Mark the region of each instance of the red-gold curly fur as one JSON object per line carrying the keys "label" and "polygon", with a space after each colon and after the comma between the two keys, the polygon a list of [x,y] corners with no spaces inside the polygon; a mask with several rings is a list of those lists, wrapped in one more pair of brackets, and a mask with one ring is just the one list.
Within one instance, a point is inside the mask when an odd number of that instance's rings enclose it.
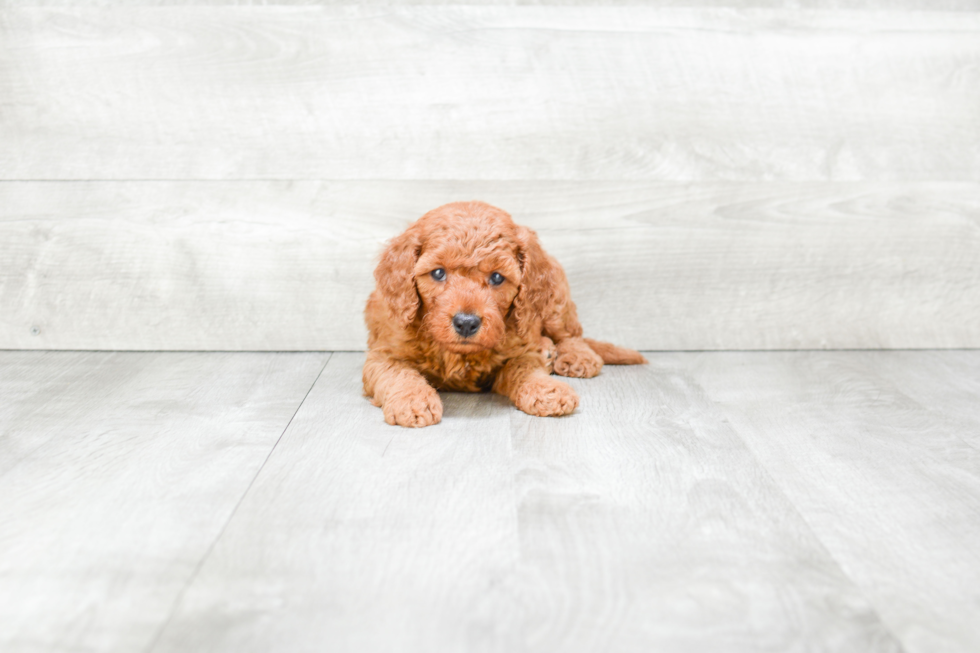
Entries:
{"label": "red-gold curly fur", "polygon": [[[513,223],[508,213],[480,201],[446,204],[426,214],[388,244],[375,271],[377,286],[368,301],[365,316],[369,332],[369,350],[363,373],[364,391],[383,412],[387,423],[418,427],[440,422],[443,407],[436,390],[493,391],[509,397],[519,409],[532,415],[555,416],[571,413],[579,403],[573,388],[549,375],[550,371],[563,376],[587,378],[598,374],[603,364],[635,364],[647,362],[638,352],[583,338],[563,268],[543,251],[534,232]],[[480,317],[480,329],[465,338],[453,328],[453,317],[462,313]],[[489,280],[496,271],[504,278],[497,286]],[[445,270],[445,278],[433,278],[432,271]]]}

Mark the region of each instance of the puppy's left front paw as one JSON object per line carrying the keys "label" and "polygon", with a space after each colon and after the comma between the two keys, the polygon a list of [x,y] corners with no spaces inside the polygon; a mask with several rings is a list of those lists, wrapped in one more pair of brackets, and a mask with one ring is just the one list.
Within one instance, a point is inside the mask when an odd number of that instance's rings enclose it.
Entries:
{"label": "puppy's left front paw", "polygon": [[570,414],[578,406],[579,398],[573,389],[564,383],[548,376],[540,376],[529,379],[521,388],[515,401],[515,405],[525,413],[536,416],[558,416]]}

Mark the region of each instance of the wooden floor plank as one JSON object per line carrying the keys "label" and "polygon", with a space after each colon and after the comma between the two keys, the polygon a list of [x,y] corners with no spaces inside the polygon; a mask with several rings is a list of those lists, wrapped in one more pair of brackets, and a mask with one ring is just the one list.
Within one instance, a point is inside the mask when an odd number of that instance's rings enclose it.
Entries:
{"label": "wooden floor plank", "polygon": [[527,634],[530,650],[633,651],[863,651],[900,649],[864,597],[833,560],[742,442],[683,371],[659,365],[655,354],[649,368],[605,368],[598,380],[574,381],[583,403],[573,418],[543,421],[514,412],[522,570],[526,584]]}
{"label": "wooden floor plank", "polygon": [[69,651],[140,651],[147,645],[285,428],[329,356],[323,354],[88,353],[0,352],[0,389],[4,390],[0,419],[0,451],[20,453],[0,478],[0,607],[0,648],[6,653]]}
{"label": "wooden floor plank", "polygon": [[711,417],[709,408],[684,378],[636,368],[608,369],[599,380],[579,383],[585,408],[569,420],[530,419],[491,395],[447,395],[447,420],[439,427],[412,432],[382,425],[379,411],[357,395],[361,355],[335,355],[152,651],[350,650],[621,651],[897,650],[897,644],[730,429]]}
{"label": "wooden floor plank", "polygon": [[980,650],[980,632],[976,618],[980,605],[980,466],[976,390],[980,369],[980,352],[812,352],[662,356],[663,363],[689,369],[797,508],[824,545],[867,595],[881,616],[910,652]]}
{"label": "wooden floor plank", "polygon": [[0,143],[0,179],[496,179],[791,180],[976,180],[980,174],[977,61],[980,51],[980,16],[977,12],[849,11],[844,4],[808,12],[791,8],[735,10],[708,7],[606,6],[228,6],[4,7],[0,13]]}
{"label": "wooden floor plank", "polygon": [[151,651],[353,651],[480,651],[490,642],[501,650],[521,650],[516,628],[505,617],[516,612],[506,583],[516,562],[517,546],[510,449],[510,408],[502,398],[486,395],[444,394],[445,411],[442,423],[419,431],[385,425],[381,412],[360,395],[361,354],[335,354]]}
{"label": "wooden floor plank", "polygon": [[953,350],[949,351],[906,351],[888,352],[895,355],[864,354],[861,358],[861,364],[871,369],[876,382],[887,384],[891,392],[903,395],[917,404],[917,410],[929,415],[937,424],[942,424],[952,434],[980,451],[980,410],[973,409],[980,397],[980,358],[976,351]]}
{"label": "wooden floor plank", "polygon": [[134,365],[132,358],[116,356],[105,352],[72,352],[0,351],[0,462],[0,477],[50,440],[62,434],[68,416],[77,423],[86,419],[98,420],[100,411],[105,411],[105,399],[123,390],[142,370],[141,365]]}
{"label": "wooden floor plank", "polygon": [[0,183],[0,258],[5,264],[0,286],[0,347],[100,349],[362,350],[367,342],[361,310],[374,284],[372,271],[383,244],[428,210],[452,200],[484,199],[512,213],[516,221],[537,230],[546,249],[563,264],[588,335],[636,348],[657,350],[980,347],[980,304],[973,289],[980,288],[980,183],[723,183],[689,184],[636,182],[311,182],[102,182]]}
{"label": "wooden floor plank", "polygon": [[0,352],[0,447],[15,456],[0,480],[0,649],[17,653],[68,651],[423,651],[846,651],[973,652],[980,639],[973,617],[980,602],[980,450],[974,397],[980,375],[980,351],[651,354],[648,367],[607,367],[596,380],[572,380],[583,401],[568,419],[530,418],[492,394],[444,394],[444,423],[421,431],[389,427],[360,392],[361,354],[315,354]]}

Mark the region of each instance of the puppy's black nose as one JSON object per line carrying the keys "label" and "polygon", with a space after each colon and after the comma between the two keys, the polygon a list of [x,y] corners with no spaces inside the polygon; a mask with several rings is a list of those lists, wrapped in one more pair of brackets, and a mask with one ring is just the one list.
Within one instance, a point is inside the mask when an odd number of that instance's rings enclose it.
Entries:
{"label": "puppy's black nose", "polygon": [[478,331],[481,325],[481,318],[476,315],[465,313],[457,313],[452,320],[455,331],[464,338],[469,337]]}

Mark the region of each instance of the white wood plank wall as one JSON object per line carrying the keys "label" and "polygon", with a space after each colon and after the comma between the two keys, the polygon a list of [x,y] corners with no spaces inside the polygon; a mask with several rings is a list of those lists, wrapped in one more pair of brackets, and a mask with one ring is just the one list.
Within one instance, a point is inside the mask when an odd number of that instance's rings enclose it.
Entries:
{"label": "white wood plank wall", "polygon": [[980,347],[980,2],[713,1],[644,5],[577,2],[575,6],[375,5],[215,6],[3,3],[0,19],[0,348],[301,350],[364,348],[360,313],[380,245],[429,208],[457,199],[486,198],[535,229],[566,267],[588,333],[643,349],[712,349]]}

